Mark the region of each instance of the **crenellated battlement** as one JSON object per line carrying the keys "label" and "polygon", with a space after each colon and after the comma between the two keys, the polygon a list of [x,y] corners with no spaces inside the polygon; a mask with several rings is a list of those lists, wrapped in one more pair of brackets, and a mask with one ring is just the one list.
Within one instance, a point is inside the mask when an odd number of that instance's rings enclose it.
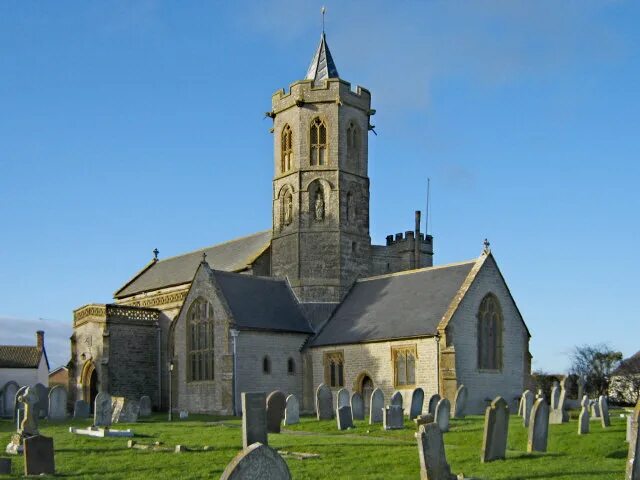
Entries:
{"label": "crenellated battlement", "polygon": [[336,78],[329,78],[319,83],[315,83],[311,80],[304,80],[298,81],[290,85],[288,93],[283,89],[276,91],[272,96],[272,109],[271,114],[276,115],[282,111],[295,106],[302,107],[306,104],[323,103],[335,103],[339,105],[346,104],[364,111],[368,114],[374,114],[370,108],[371,98],[371,94],[366,88],[359,86],[353,91],[350,83],[346,81]]}
{"label": "crenellated battlement", "polygon": [[[394,235],[390,235],[386,236],[386,245],[389,246],[404,243],[412,243],[415,239],[415,231],[407,231],[403,233],[397,233]],[[433,245],[433,237],[430,235],[425,236],[422,232],[419,235],[420,242],[426,245]]]}

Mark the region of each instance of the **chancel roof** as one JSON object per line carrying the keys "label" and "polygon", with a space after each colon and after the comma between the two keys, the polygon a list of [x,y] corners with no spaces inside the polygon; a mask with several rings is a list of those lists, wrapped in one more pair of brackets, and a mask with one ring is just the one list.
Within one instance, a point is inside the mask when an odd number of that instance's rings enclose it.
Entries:
{"label": "chancel roof", "polygon": [[435,335],[439,325],[475,264],[476,260],[439,267],[432,267],[364,279],[357,281],[345,299],[325,326],[309,344],[313,347],[318,346],[347,344]]}
{"label": "chancel roof", "polygon": [[35,346],[22,346],[0,345],[0,368],[37,368],[39,365],[41,357],[43,352]]}
{"label": "chancel roof", "polygon": [[114,298],[121,298],[140,293],[178,285],[190,283],[203,257],[203,253],[206,253],[206,258],[210,265],[217,270],[232,271],[239,271],[246,268],[262,253],[269,247],[271,238],[271,230],[267,230],[244,237],[181,255],[153,262],[149,264],[114,294]]}
{"label": "chancel roof", "polygon": [[321,36],[320,43],[315,53],[307,72],[305,79],[314,81],[314,83],[330,78],[338,78],[339,76],[338,72],[327,43],[324,31]]}
{"label": "chancel roof", "polygon": [[233,315],[235,328],[242,330],[243,329],[281,331],[307,333],[312,334],[313,330],[304,316],[286,280],[212,270],[213,274]]}

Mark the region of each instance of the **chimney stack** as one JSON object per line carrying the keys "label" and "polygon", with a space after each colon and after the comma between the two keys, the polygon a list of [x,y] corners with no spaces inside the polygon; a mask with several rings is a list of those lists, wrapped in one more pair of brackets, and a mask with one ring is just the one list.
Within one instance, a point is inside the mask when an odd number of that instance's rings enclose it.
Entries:
{"label": "chimney stack", "polygon": [[40,330],[36,332],[37,346],[37,347],[39,351],[43,351],[44,349],[44,335],[45,331]]}

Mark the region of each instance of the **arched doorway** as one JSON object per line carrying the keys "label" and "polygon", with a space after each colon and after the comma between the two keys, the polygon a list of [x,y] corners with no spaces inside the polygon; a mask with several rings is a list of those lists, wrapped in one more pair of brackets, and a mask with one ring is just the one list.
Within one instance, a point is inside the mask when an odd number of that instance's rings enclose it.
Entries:
{"label": "arched doorway", "polygon": [[99,390],[97,371],[93,362],[87,362],[83,368],[81,380],[83,391],[83,398],[89,405],[92,413],[93,410],[95,398]]}
{"label": "arched doorway", "polygon": [[374,385],[372,379],[367,374],[363,374],[360,379],[358,387],[358,391],[362,396],[364,401],[365,413],[365,417],[369,415],[370,399],[372,393],[374,389]]}

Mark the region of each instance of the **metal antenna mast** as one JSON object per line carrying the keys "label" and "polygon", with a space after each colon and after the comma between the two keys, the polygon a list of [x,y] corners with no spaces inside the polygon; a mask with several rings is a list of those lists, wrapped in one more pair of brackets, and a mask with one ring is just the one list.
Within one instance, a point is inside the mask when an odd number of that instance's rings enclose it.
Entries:
{"label": "metal antenna mast", "polygon": [[429,231],[430,208],[430,178],[427,178],[427,197],[426,201],[425,222],[425,237],[428,235]]}

